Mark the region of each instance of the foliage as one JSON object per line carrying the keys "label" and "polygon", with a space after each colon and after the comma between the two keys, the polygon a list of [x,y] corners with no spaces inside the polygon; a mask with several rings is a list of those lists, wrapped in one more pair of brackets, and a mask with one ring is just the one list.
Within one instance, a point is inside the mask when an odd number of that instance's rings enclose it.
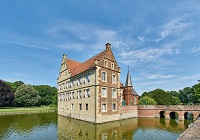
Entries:
{"label": "foliage", "polygon": [[148,97],[153,98],[158,105],[173,105],[178,104],[180,103],[177,97],[173,96],[168,92],[165,91],[161,89],[156,89],[147,93],[146,91],[145,95],[150,96]]}
{"label": "foliage", "polygon": [[11,83],[13,82],[5,82],[10,85],[12,89],[12,93],[13,91],[15,93],[18,87],[24,84],[22,81],[14,81],[16,82]]}
{"label": "foliage", "polygon": [[157,104],[155,100],[154,99],[147,96],[144,96],[140,98],[139,101],[139,105],[156,105]]}
{"label": "foliage", "polygon": [[195,104],[200,104],[200,83],[198,84],[197,84],[193,86],[192,87],[193,91],[191,97],[192,102]]}
{"label": "foliage", "polygon": [[11,106],[13,105],[14,98],[14,94],[11,90],[11,87],[7,84],[5,84],[7,83],[1,80],[0,81],[0,107]]}
{"label": "foliage", "polygon": [[51,87],[47,85],[41,85],[37,86],[34,86],[34,87],[38,92],[38,93],[41,98],[39,102],[39,105],[44,105],[57,104],[57,89],[55,87]]}
{"label": "foliage", "polygon": [[14,99],[17,107],[18,106],[23,107],[23,106],[27,107],[34,106],[38,105],[38,103],[41,98],[38,94],[38,92],[32,87],[34,86],[28,85],[23,84],[22,86],[21,84],[20,88],[19,86],[15,94],[15,99]]}
{"label": "foliage", "polygon": [[191,87],[186,87],[182,90],[179,90],[179,97],[180,101],[184,104],[188,104],[193,103],[191,101],[191,97],[193,90]]}

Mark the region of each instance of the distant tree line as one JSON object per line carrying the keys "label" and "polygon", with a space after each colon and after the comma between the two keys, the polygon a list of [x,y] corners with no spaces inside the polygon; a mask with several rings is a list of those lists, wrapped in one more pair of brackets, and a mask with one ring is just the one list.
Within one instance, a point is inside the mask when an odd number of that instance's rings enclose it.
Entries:
{"label": "distant tree line", "polygon": [[25,84],[21,81],[11,82],[6,82],[2,80],[0,80],[0,107],[10,107],[14,106],[19,107],[41,106],[42,105],[56,105],[57,103],[57,88],[46,85],[36,85],[38,86],[33,85]]}
{"label": "distant tree line", "polygon": [[144,92],[140,97],[139,104],[142,105],[156,105],[154,104],[161,105],[199,105],[200,103],[200,83],[199,83],[197,84],[196,84],[191,87],[186,87],[183,89],[178,91],[165,91],[161,89],[156,89],[152,91],[148,92]]}

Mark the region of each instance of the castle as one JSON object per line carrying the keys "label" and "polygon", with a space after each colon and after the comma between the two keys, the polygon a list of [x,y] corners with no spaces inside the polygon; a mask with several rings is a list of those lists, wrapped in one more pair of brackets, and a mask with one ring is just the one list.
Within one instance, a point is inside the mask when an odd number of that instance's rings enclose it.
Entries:
{"label": "castle", "polygon": [[125,85],[121,84],[120,79],[120,68],[117,63],[113,53],[111,49],[111,44],[107,42],[105,50],[94,56],[83,63],[67,58],[67,55],[63,55],[62,61],[59,74],[57,81],[58,87],[58,114],[61,115],[90,122],[95,123],[102,123],[110,121],[119,120],[133,117],[137,117],[138,111],[137,113],[138,96],[137,92],[133,88],[131,78],[129,71],[128,71]]}

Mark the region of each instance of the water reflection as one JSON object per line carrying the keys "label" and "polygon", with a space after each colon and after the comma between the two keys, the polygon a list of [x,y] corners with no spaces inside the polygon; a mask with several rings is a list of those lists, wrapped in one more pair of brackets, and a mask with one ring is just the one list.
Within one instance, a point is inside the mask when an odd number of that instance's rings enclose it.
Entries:
{"label": "water reflection", "polygon": [[59,116],[55,113],[44,113],[42,114],[34,114],[14,115],[10,115],[0,116],[0,139],[5,140],[30,140],[34,139],[45,140],[58,140],[56,139],[63,140],[132,140],[130,139],[139,140],[143,140],[167,139],[171,140],[175,139],[186,129],[188,124],[192,121],[189,120],[181,121],[163,119],[147,118],[136,118],[118,121],[101,124],[96,125],[94,124],[65,117]]}
{"label": "water reflection", "polygon": [[32,114],[14,115],[10,115],[0,116],[0,139],[5,140],[11,140],[38,139],[57,139],[57,132],[56,134],[57,128],[57,115],[54,113],[44,113],[42,114]]}
{"label": "water reflection", "polygon": [[91,123],[86,122],[68,118],[60,116],[58,116],[58,138],[64,140],[64,139],[68,140],[69,139],[76,140],[80,139],[89,140],[116,140],[120,139],[127,140],[136,139],[140,140],[145,139],[145,140],[152,139],[167,139],[172,140],[177,138],[187,127],[188,123],[191,123],[188,121],[181,121],[161,119],[149,118],[136,118],[118,121],[101,124],[96,125]]}

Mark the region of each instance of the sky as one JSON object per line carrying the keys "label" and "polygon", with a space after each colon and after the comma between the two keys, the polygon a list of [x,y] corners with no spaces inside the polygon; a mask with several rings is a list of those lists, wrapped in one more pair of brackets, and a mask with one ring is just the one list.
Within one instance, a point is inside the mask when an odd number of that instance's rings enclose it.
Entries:
{"label": "sky", "polygon": [[121,73],[120,82],[125,83],[128,67],[131,75],[133,86],[140,96],[145,91],[150,91],[159,88],[167,91],[178,90],[197,84],[200,76],[200,0],[156,0],[152,1],[146,0],[103,0],[99,1],[93,0],[86,0],[82,1],[74,0],[17,0],[3,1],[0,1],[0,79],[11,82],[18,81],[22,81],[27,84],[38,85],[48,85],[57,87],[57,79],[59,72],[63,53],[69,58],[81,62],[85,61],[91,57],[105,50],[105,44],[109,42],[118,64],[121,69]]}

